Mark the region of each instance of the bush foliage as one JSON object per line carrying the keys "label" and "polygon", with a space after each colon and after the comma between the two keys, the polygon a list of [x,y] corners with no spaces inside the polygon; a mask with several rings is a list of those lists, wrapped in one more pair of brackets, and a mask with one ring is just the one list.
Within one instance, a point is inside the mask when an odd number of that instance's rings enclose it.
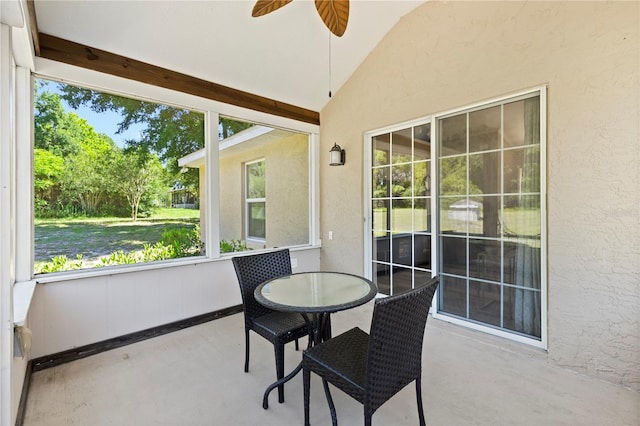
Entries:
{"label": "bush foliage", "polygon": [[[145,244],[142,250],[127,252],[120,250],[115,251],[106,256],[100,257],[97,262],[86,262],[81,255],[77,255],[75,259],[69,259],[66,255],[54,256],[50,261],[36,262],[35,267],[35,273],[39,274],[75,270],[86,268],[133,264],[165,260],[193,256],[198,256],[203,253],[204,245],[200,237],[200,228],[198,224],[192,229],[179,228],[175,229],[165,229],[160,240],[154,244]],[[249,250],[244,242],[240,240],[221,240],[220,245],[220,253],[225,253]]]}

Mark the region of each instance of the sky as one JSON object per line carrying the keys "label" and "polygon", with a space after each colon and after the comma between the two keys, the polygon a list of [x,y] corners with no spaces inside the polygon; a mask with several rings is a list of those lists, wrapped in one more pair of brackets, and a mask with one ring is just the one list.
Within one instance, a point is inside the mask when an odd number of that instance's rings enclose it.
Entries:
{"label": "sky", "polygon": [[[87,123],[93,127],[97,133],[105,134],[111,137],[117,145],[121,148],[125,146],[125,141],[132,139],[139,140],[141,136],[140,132],[147,126],[138,124],[132,125],[127,131],[120,134],[116,134],[117,126],[121,119],[121,115],[112,111],[97,113],[93,111],[88,107],[83,105],[78,109],[73,109],[62,99],[63,107],[68,111],[73,112],[87,121]],[[60,94],[57,82],[48,82],[47,91]]]}

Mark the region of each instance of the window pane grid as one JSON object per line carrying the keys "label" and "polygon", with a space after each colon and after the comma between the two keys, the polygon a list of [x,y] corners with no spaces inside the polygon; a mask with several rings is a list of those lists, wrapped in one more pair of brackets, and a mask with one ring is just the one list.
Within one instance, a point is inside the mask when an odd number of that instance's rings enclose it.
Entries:
{"label": "window pane grid", "polygon": [[423,279],[431,267],[430,202],[431,183],[430,170],[431,147],[430,142],[430,124],[427,123],[413,127],[408,127],[372,137],[372,165],[371,169],[372,187],[371,191],[373,251],[372,262],[374,279],[383,293],[392,294],[407,290],[427,280]]}
{"label": "window pane grid", "polygon": [[466,320],[540,338],[540,176],[539,97],[534,97],[452,115],[438,121],[440,151],[438,157],[438,227],[440,270],[445,282],[440,291],[439,312],[460,317]]}

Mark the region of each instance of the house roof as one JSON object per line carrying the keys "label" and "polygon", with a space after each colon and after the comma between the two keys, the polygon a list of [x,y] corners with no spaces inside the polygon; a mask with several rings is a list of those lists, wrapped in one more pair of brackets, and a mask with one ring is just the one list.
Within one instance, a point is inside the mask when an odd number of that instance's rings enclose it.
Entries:
{"label": "house roof", "polygon": [[[222,156],[224,151],[230,153],[245,149],[277,139],[286,137],[292,134],[290,131],[273,128],[259,125],[255,125],[233,135],[223,140],[219,144],[219,150]],[[205,150],[201,149],[183,157],[178,160],[179,167],[196,168],[205,166]]]}
{"label": "house roof", "polygon": [[250,17],[255,0],[214,1],[87,1],[34,0],[38,32],[122,56],[277,101],[319,112],[329,101],[329,90],[335,94],[344,83],[390,29],[405,15],[425,1],[380,0],[376,1],[351,0],[347,30],[341,38],[331,36],[315,9],[313,0],[297,0],[268,15],[256,18]]}

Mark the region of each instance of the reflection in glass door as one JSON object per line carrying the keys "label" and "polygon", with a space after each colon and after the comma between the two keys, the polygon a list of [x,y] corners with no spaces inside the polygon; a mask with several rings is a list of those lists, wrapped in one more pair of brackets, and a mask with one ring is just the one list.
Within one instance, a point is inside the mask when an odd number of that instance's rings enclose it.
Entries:
{"label": "reflection in glass door", "polygon": [[371,228],[372,278],[379,288],[379,292],[387,295],[398,294],[427,282],[431,276],[431,140],[430,123],[421,124],[377,135],[372,138],[371,199]]}
{"label": "reflection in glass door", "polygon": [[438,313],[536,339],[541,339],[541,213],[540,96],[534,96],[464,112],[438,119],[438,252],[440,280]]}

